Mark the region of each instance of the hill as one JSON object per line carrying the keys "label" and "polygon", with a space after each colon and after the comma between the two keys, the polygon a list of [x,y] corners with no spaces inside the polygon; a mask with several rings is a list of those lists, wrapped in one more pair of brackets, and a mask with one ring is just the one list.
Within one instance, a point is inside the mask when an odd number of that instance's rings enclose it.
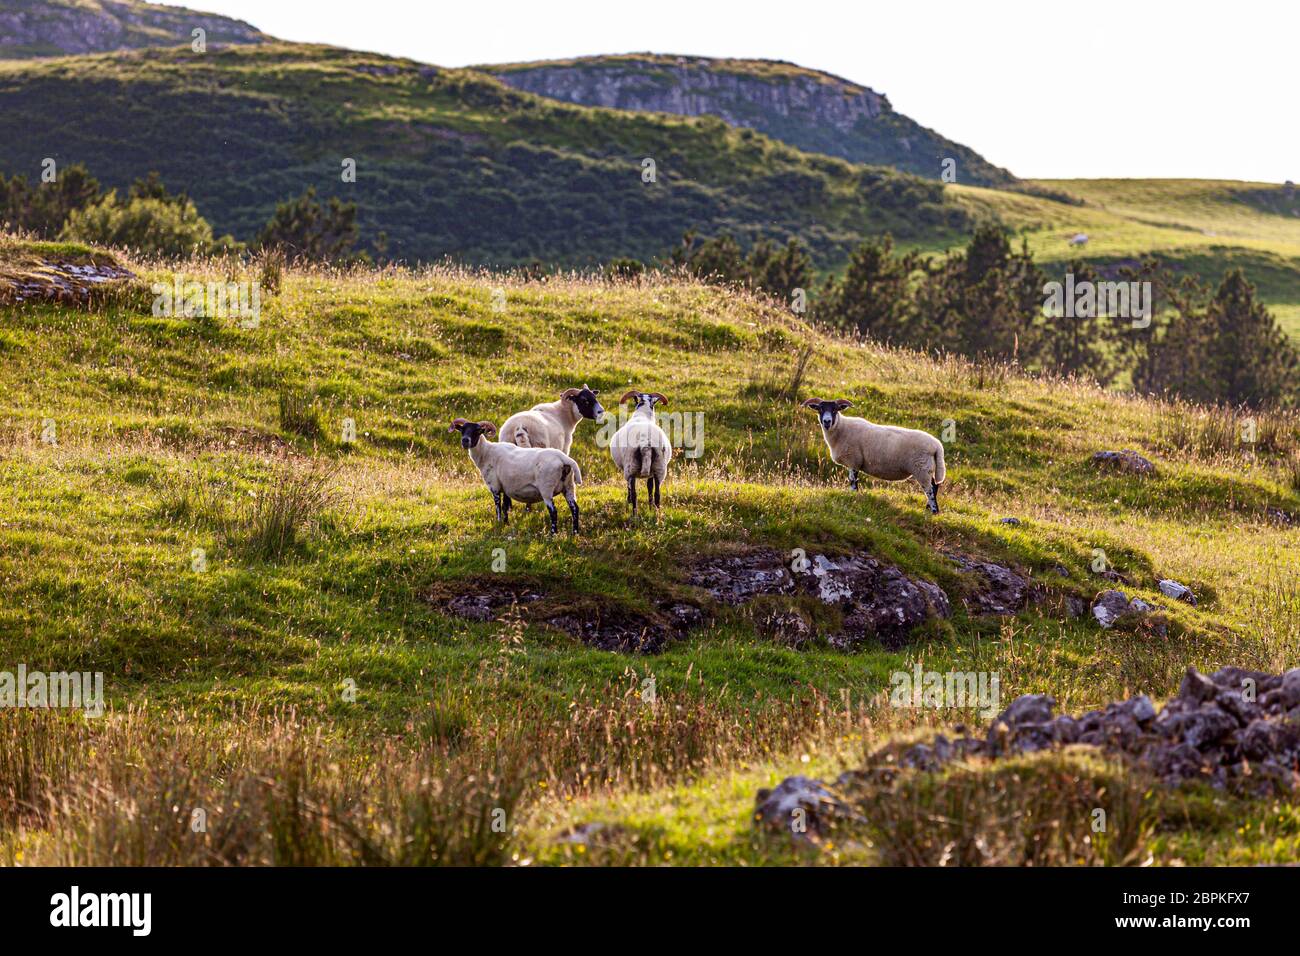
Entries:
{"label": "hill", "polygon": [[[1300,514],[1300,427],[1294,419],[1262,415],[1250,449],[1231,414],[1119,397],[1076,383],[1026,379],[999,369],[863,345],[823,333],[761,299],[674,279],[618,284],[562,277],[541,281],[447,269],[290,272],[282,276],[183,263],[183,278],[266,283],[259,320],[156,314],[148,282],[172,283],[172,272],[121,260],[142,283],[86,309],[35,303],[9,310],[0,337],[0,660],[103,673],[111,721],[23,709],[4,723],[0,744],[0,859],[6,863],[633,862],[675,863],[876,862],[893,846],[854,841],[802,851],[754,831],[754,792],[793,772],[824,775],[861,765],[864,751],[984,716],[963,707],[890,707],[892,675],[913,671],[998,673],[1003,699],[1045,691],[1071,713],[1134,694],[1173,695],[1186,665],[1285,668],[1297,658],[1299,530],[1283,516]],[[665,484],[663,515],[627,526],[623,486],[591,422],[576,432],[585,534],[547,538],[538,508],[497,527],[488,494],[447,424],[454,417],[494,420],[587,381],[611,408],[628,387],[663,391],[678,415],[701,415],[697,458],[680,448]],[[1041,812],[1066,831],[1090,823],[1063,794],[1113,809],[1119,794],[1151,829],[1128,827],[1137,859],[1168,863],[1275,862],[1300,855],[1300,820],[1286,803],[1230,797],[1200,785],[1168,793],[1093,752],[1033,761],[1045,772],[934,778],[968,817],[977,838],[1002,846],[977,811],[1001,789],[1012,807],[1038,778],[1059,787]],[[952,606],[897,641],[848,639],[841,611],[804,594],[731,607],[691,580],[695,567],[730,556],[800,555],[858,556],[943,589]],[[947,434],[949,478],[934,518],[916,489],[873,481],[851,493],[798,396],[847,395],[871,418]],[[1159,605],[1156,615],[1104,630],[1080,608],[1111,586]],[[93,250],[5,241],[1,252],[32,269],[113,258]],[[996,564],[1029,585],[1010,606],[990,611],[987,572],[956,558]],[[1093,452],[1131,447],[1155,461],[1151,478],[1098,471]],[[1199,595],[1196,607],[1167,598],[1154,583],[1174,577]],[[209,827],[196,837],[190,808],[203,807]],[[879,812],[913,806],[896,793]]]}
{"label": "hill", "polygon": [[779,61],[689,57],[646,53],[486,66],[480,67],[517,88],[559,100],[591,106],[696,116],[713,114],[733,125],[751,128],[806,151],[841,157],[855,163],[890,166],[929,179],[940,179],[945,159],[955,159],[958,181],[983,186],[1006,186],[1016,181],[1008,171],[992,164],[970,148],[953,142],[894,110],[885,95],[830,74]]}
{"label": "hill", "polygon": [[164,6],[139,0],[0,0],[0,59],[22,59],[162,46],[191,45],[195,28],[204,29],[206,42],[212,46],[266,42],[268,37],[247,23],[224,16],[200,12],[182,7]]}
{"label": "hill", "polygon": [[[969,226],[965,212],[937,184],[888,170],[805,153],[749,130],[738,130],[713,117],[671,117],[574,106],[516,91],[486,74],[325,47],[270,43],[195,54],[182,48],[0,63],[0,170],[36,177],[42,156],[86,164],[102,181],[117,188],[154,169],[172,190],[186,190],[217,231],[250,240],[280,202],[298,195],[308,186],[356,202],[365,245],[396,258],[429,261],[451,256],[468,263],[583,265],[630,255],[648,260],[661,254],[692,227],[731,231],[744,240],[797,236],[830,265],[869,234],[886,231],[905,237],[954,239]],[[342,162],[356,159],[356,182],[342,182]],[[43,130],[35,153],[28,133]],[[644,164],[655,162],[653,183]]]}
{"label": "hill", "polygon": [[[1109,271],[1153,255],[1177,270],[1216,283],[1227,269],[1238,265],[1257,286],[1261,296],[1292,335],[1300,338],[1300,195],[1288,185],[1208,180],[1120,180],[1041,180],[1028,183],[1039,195],[956,186],[949,193],[976,217],[992,217],[1027,239],[1031,250],[1043,263],[1064,265],[1076,256]],[[1080,232],[1089,238],[1084,246],[1072,246],[1069,240]]]}

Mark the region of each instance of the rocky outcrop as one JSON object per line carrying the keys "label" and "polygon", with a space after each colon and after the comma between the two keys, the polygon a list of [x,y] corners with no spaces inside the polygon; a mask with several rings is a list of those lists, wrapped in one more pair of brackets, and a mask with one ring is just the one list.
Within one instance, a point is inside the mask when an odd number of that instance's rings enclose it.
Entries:
{"label": "rocky outcrop", "polygon": [[[688,569],[687,582],[705,590],[715,602],[736,607],[763,596],[809,595],[841,612],[843,626],[828,638],[831,644],[848,650],[872,638],[887,648],[896,648],[908,643],[912,631],[931,617],[948,617],[952,611],[947,595],[934,583],[908,577],[900,569],[864,553],[845,556],[811,555],[786,564],[786,556],[772,549],[761,549],[744,554],[703,559]],[[808,639],[808,633],[786,613],[767,618],[785,643],[793,633],[797,642]]]}
{"label": "rocky outcrop", "polygon": [[23,254],[9,256],[10,261],[0,261],[0,305],[21,305],[27,303],[47,302],[88,308],[98,300],[126,289],[136,278],[135,274],[106,256],[86,257],[79,262]]}
{"label": "rocky outcrop", "polygon": [[776,787],[757,791],[755,821],[760,827],[787,829],[796,837],[817,839],[836,821],[856,818],[869,808],[856,806],[845,795],[854,792],[854,783],[903,768],[931,774],[953,761],[974,758],[995,759],[1083,744],[1126,757],[1165,787],[1198,780],[1220,788],[1264,794],[1294,792],[1300,780],[1300,667],[1278,676],[1228,665],[1207,676],[1189,666],[1176,696],[1159,710],[1145,694],[1076,716],[1054,714],[1055,700],[1045,693],[1020,696],[998,715],[983,736],[974,736],[958,726],[955,739],[939,733],[929,742],[880,749],[868,759],[867,767],[844,772],[831,784],[802,776],[788,777]]}
{"label": "rocky outcrop", "polygon": [[[947,741],[939,748],[952,757],[975,754],[995,758],[1078,743],[1128,755],[1167,785],[1186,780],[1203,780],[1219,787],[1239,784],[1248,788],[1292,790],[1300,778],[1300,667],[1278,675],[1229,666],[1206,675],[1189,666],[1176,696],[1159,711],[1145,694],[1077,717],[1053,714],[1055,702],[1046,694],[1017,697],[993,722],[983,739],[963,735],[956,744]],[[936,744],[921,749],[911,748],[900,757],[901,765],[933,770]]]}
{"label": "rocky outcrop", "polygon": [[940,179],[945,159],[953,159],[957,181],[981,185],[1005,185],[1015,181],[1009,172],[994,166],[970,148],[951,142],[894,111],[885,95],[836,76],[775,61],[726,60],[695,57],[636,54],[485,68],[516,89],[571,103],[617,109],[718,117],[731,125],[751,128],[806,151],[820,152],[863,163],[887,165],[931,179]]}
{"label": "rocky outcrop", "polygon": [[12,0],[0,7],[0,59],[91,53],[156,46],[190,45],[194,28],[203,28],[208,49],[223,45],[267,42],[271,38],[245,22],[227,17],[182,8],[127,0]]}
{"label": "rocky outcrop", "polygon": [[777,78],[728,69],[724,63],[704,58],[680,57],[650,65],[644,60],[608,58],[601,67],[587,61],[568,65],[539,65],[531,69],[502,71],[494,74],[516,88],[547,97],[590,106],[695,116],[712,114],[735,126],[751,126],[758,115],[806,121],[846,133],[863,121],[872,121],[890,108],[886,98],[872,90],[821,74],[795,73]]}
{"label": "rocky outcrop", "polygon": [[548,594],[545,588],[525,581],[513,580],[472,579],[457,584],[454,589],[442,586],[435,587],[425,596],[429,603],[442,612],[461,619],[483,623],[506,620],[512,613],[527,623],[542,625],[566,634],[598,649],[628,653],[652,654],[662,651],[668,643],[705,623],[703,611],[693,605],[668,599],[657,602],[650,614],[635,610],[613,601],[575,599],[563,594]]}

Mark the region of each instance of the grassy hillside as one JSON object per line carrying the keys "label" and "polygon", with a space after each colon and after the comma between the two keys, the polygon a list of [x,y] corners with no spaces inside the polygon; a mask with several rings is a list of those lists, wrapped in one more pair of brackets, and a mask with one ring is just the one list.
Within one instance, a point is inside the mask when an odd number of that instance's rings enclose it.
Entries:
{"label": "grassy hillside", "polygon": [[[364,244],[374,249],[385,235],[387,256],[409,260],[437,260],[447,256],[471,263],[595,263],[626,255],[649,259],[661,254],[689,228],[729,229],[744,238],[797,236],[829,262],[841,257],[866,234],[890,230],[902,236],[957,236],[968,223],[964,212],[935,183],[806,153],[715,119],[642,115],[568,105],[512,90],[488,75],[324,47],[270,43],[201,54],[170,50],[0,64],[0,171],[38,176],[42,157],[85,164],[107,184],[119,187],[155,168],[170,188],[188,192],[217,231],[251,240],[279,201],[298,196],[308,185],[357,203]],[[356,183],[342,183],[343,159],[356,160]],[[655,160],[657,183],[642,182],[643,159]]]}
{"label": "grassy hillside", "polygon": [[259,43],[270,38],[245,22],[176,6],[166,6],[134,0],[0,0],[0,59],[21,59],[162,46],[191,45],[196,27],[205,30],[205,42],[214,46],[235,43]]}
{"label": "grassy hillside", "polygon": [[[1083,204],[1074,205],[1042,196],[957,186],[951,192],[975,214],[994,217],[1027,237],[1034,255],[1048,263],[1066,263],[1076,256],[1103,266],[1129,263],[1153,254],[1177,269],[1217,282],[1228,268],[1240,266],[1259,289],[1264,300],[1293,335],[1300,336],[1300,194],[1283,185],[1206,180],[1044,180],[1031,183],[1051,194],[1071,196]],[[1090,237],[1085,247],[1070,247],[1069,238],[1081,231]]]}
{"label": "grassy hillside", "polygon": [[516,87],[572,103],[690,115],[717,115],[736,125],[748,127],[804,150],[839,157],[853,162],[889,166],[932,180],[940,179],[945,159],[955,159],[958,180],[988,187],[1015,183],[1015,177],[966,146],[953,142],[894,110],[885,96],[836,76],[784,62],[765,60],[721,59],[653,54],[632,54],[485,66],[481,68]]}
{"label": "grassy hillside", "polygon": [[[873,862],[869,846],[801,852],[753,833],[753,791],[787,774],[850,767],[890,735],[980,717],[968,711],[894,710],[878,698],[896,669],[997,670],[1004,698],[1045,690],[1071,712],[1131,693],[1172,694],[1186,664],[1291,667],[1300,648],[1300,531],[1269,519],[1268,508],[1300,513],[1296,420],[1263,419],[1257,448],[1242,449],[1235,423],[1195,409],[1119,398],[1074,383],[1038,382],[954,361],[939,363],[828,336],[759,300],[681,281],[613,286],[579,278],[540,282],[444,270],[289,273],[253,328],[228,319],[153,317],[147,289],[92,311],[45,305],[8,310],[0,337],[0,664],[104,671],[111,716],[101,721],[22,711],[0,750],[0,862],[318,862],[413,861]],[[954,616],[925,625],[903,649],[834,650],[824,639],[836,622],[814,609],[814,638],[800,649],[778,643],[743,609],[711,608],[711,621],[652,656],[602,650],[537,621],[525,604],[496,624],[449,615],[446,599],[513,587],[580,618],[656,620],[663,600],[702,603],[685,570],[699,556],[756,545],[834,554],[863,549],[952,594]],[[609,405],[629,386],[665,392],[676,411],[704,413],[703,455],[673,460],[661,517],[627,528],[622,485],[590,422],[579,427],[573,454],[583,467],[584,536],[546,538],[539,508],[496,527],[488,494],[446,424],[455,416],[494,420],[587,381]],[[855,495],[828,459],[812,415],[788,395],[798,348],[815,349],[797,394],[848,395],[868,417],[937,432],[954,421],[942,515],[929,517],[917,489],[872,482]],[[1196,791],[1163,808],[1148,849],[1159,862],[1294,859],[1300,850],[1300,820],[1268,801],[1243,803]],[[1098,547],[1134,593],[1162,605],[1166,634],[1065,617],[1058,600],[1111,586],[1090,569]],[[1016,566],[1054,597],[1009,617],[977,616],[959,600],[977,583],[944,555],[954,551]],[[1096,449],[1132,447],[1156,461],[1158,476],[1148,480],[1098,473],[1087,460]],[[1196,608],[1165,599],[1153,585],[1168,574],[1201,596]],[[555,837],[591,820],[611,825],[601,847]],[[472,828],[495,808],[508,808],[509,831],[498,840]],[[195,836],[188,813],[201,805],[213,826]],[[286,508],[296,515],[293,541],[277,546]],[[306,831],[292,828],[304,801],[313,808]],[[341,442],[344,417],[356,422],[356,444]],[[430,830],[458,836],[423,851]],[[1067,759],[1067,773],[1105,775]],[[184,274],[225,278],[191,262]],[[171,275],[136,263],[146,281]],[[25,249],[48,259],[81,252]],[[643,699],[652,676],[658,704]]]}

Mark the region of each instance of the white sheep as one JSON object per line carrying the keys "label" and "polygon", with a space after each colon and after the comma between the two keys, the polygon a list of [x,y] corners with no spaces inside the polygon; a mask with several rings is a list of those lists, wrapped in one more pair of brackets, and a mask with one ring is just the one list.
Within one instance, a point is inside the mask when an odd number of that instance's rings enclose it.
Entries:
{"label": "white sheep", "polygon": [[564,390],[557,401],[537,404],[529,410],[517,413],[508,418],[502,427],[501,434],[504,440],[523,447],[553,448],[569,455],[575,429],[583,418],[600,422],[605,413],[597,398],[598,392],[585,385],[581,389],[569,388]]}
{"label": "white sheep", "polygon": [[549,512],[551,535],[557,532],[557,511],[553,498],[563,493],[572,516],[572,531],[579,534],[579,510],[575,485],[583,482],[577,462],[557,449],[521,447],[508,442],[495,442],[488,439],[497,433],[495,426],[489,421],[471,422],[457,417],[447,431],[460,431],[462,445],[468,452],[493,497],[498,521],[507,524],[509,511],[512,500],[528,503],[543,502]]}
{"label": "white sheep", "polygon": [[802,405],[817,410],[827,446],[835,463],[848,468],[851,489],[858,490],[858,473],[863,472],[880,479],[895,481],[911,478],[920,486],[927,498],[927,506],[932,513],[938,514],[937,491],[946,478],[943,444],[930,434],[917,430],[871,423],[865,419],[841,415],[842,410],[853,406],[850,401],[843,399],[826,401],[810,397]]}
{"label": "white sheep", "polygon": [[661,393],[643,393],[629,390],[620,400],[620,405],[635,398],[634,410],[628,421],[610,439],[610,454],[626,479],[629,504],[634,518],[637,511],[636,479],[643,477],[647,479],[647,497],[656,510],[660,505],[660,487],[672,455],[671,445],[667,436],[655,421],[655,405],[667,405],[667,399]]}

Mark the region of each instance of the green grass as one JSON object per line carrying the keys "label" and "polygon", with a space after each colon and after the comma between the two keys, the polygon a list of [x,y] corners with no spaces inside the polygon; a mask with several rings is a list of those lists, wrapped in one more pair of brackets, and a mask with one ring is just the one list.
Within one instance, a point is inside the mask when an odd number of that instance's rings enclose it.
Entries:
{"label": "green grass", "polygon": [[[1050,268],[1065,266],[1076,256],[1103,267],[1130,264],[1150,255],[1160,259],[1177,271],[1216,284],[1228,269],[1240,266],[1259,289],[1262,298],[1292,335],[1300,338],[1300,195],[1282,185],[1209,180],[1041,180],[1029,184],[1075,197],[1085,204],[1073,205],[1042,196],[959,186],[952,193],[976,215],[992,216],[1026,238],[1033,254]],[[1090,237],[1085,247],[1071,247],[1068,239],[1081,231]]]}
{"label": "green grass", "polygon": [[[503,726],[546,746],[512,824],[511,858],[563,863],[555,829],[596,818],[652,835],[653,851],[618,849],[641,861],[710,862],[820,861],[755,838],[747,825],[754,789],[799,769],[854,765],[866,744],[971,714],[893,711],[876,700],[896,669],[998,670],[1004,696],[1047,690],[1072,712],[1130,693],[1170,694],[1187,664],[1283,667],[1295,663],[1297,532],[1266,521],[1267,506],[1300,511],[1288,462],[1300,443],[1295,419],[1268,419],[1269,444],[1251,456],[1209,418],[1202,442],[1180,440],[1197,411],[1115,396],[1077,383],[1036,381],[831,338],[756,298],[665,278],[625,285],[571,277],[542,282],[440,269],[432,271],[286,272],[282,294],[266,297],[257,329],[224,319],[154,318],[145,308],[109,303],[92,312],[45,305],[7,312],[0,382],[0,666],[104,671],[111,711],[200,736],[291,709],[297,738],[314,727],[364,764],[381,744],[405,755],[432,746],[451,769],[494,759]],[[862,547],[957,594],[968,584],[940,554],[953,549],[1015,564],[1054,587],[1087,598],[1106,583],[1088,571],[1095,548],[1168,613],[1168,638],[1102,631],[1043,607],[1000,621],[957,612],[901,652],[776,647],[738,610],[651,658],[600,651],[539,625],[474,623],[442,614],[428,597],[501,580],[524,582],[575,605],[650,611],[657,596],[691,597],[681,565],[726,543],[836,551]],[[673,459],[661,517],[627,529],[621,481],[589,422],[578,429],[573,454],[583,467],[584,536],[546,537],[540,508],[496,527],[489,496],[446,423],[456,416],[495,420],[586,381],[611,405],[630,386],[667,393],[675,410],[704,412],[704,455]],[[828,459],[812,414],[768,395],[789,377],[803,344],[816,348],[800,393],[846,395],[870,418],[931,430],[955,420],[941,517],[929,517],[917,489],[874,482],[855,495]],[[85,820],[44,818],[7,829],[0,811],[0,859],[46,858],[65,836],[80,848],[56,858],[104,862]],[[1086,462],[1095,449],[1132,447],[1156,460],[1160,475],[1147,483],[1098,474]],[[1163,831],[1160,859],[1223,856],[1231,839],[1185,827]],[[329,495],[282,508],[285,463],[327,472]],[[282,758],[251,729],[235,744],[255,781]],[[1200,607],[1172,606],[1153,587],[1166,574],[1196,589]],[[284,394],[308,396],[318,432],[281,417]],[[647,717],[635,695],[653,675],[662,710]],[[1276,853],[1248,834],[1234,844],[1237,857]],[[94,794],[98,763],[67,784]],[[212,782],[200,767],[184,783],[206,793]],[[122,794],[150,785],[127,775],[113,784]],[[358,442],[341,442],[343,418],[355,419]],[[40,441],[46,419],[55,421],[57,445]],[[250,859],[284,862],[260,843]],[[493,288],[506,290],[505,311],[493,310]],[[185,274],[203,279],[208,264],[189,263]],[[320,799],[352,792],[340,779]],[[144,263],[143,281],[170,276]],[[80,737],[49,752],[77,753]],[[166,756],[142,750],[140,768]]]}

